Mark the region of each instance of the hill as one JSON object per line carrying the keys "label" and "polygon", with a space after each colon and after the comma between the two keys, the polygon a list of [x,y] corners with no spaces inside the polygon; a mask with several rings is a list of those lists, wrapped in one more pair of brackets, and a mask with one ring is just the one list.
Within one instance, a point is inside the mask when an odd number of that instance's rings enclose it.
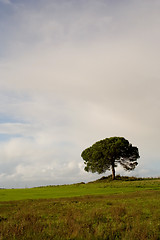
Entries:
{"label": "hill", "polygon": [[112,240],[116,239],[131,240],[155,239],[156,240],[160,239],[160,206],[159,202],[160,196],[160,179],[131,179],[124,179],[112,181],[108,178],[104,178],[87,184],[82,183],[70,185],[41,187],[29,189],[0,189],[0,239],[18,239],[16,240],[25,239],[76,239],[108,239]]}
{"label": "hill", "polygon": [[84,184],[83,182],[81,183],[67,185],[45,186],[38,187],[34,188],[16,189],[0,189],[0,201],[11,201],[15,200],[34,199],[43,199],[56,198],[77,197],[89,195],[105,195],[125,193],[141,191],[148,190],[160,190],[160,178],[145,178],[125,177],[117,176],[116,180],[112,181],[111,176],[107,176],[109,177],[104,177],[95,181]]}

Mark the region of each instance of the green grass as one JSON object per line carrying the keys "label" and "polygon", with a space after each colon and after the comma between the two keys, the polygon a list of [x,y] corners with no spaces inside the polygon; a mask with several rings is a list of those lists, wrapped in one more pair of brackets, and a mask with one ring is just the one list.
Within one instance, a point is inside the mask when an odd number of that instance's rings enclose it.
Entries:
{"label": "green grass", "polygon": [[118,180],[113,181],[107,180],[100,180],[95,182],[84,184],[61,185],[57,186],[39,187],[35,188],[17,189],[0,189],[0,201],[11,201],[15,200],[34,199],[38,199],[59,198],[80,196],[93,195],[103,195],[114,194],[134,192],[148,190],[160,190],[160,179],[156,179],[152,180],[147,180],[128,181]]}
{"label": "green grass", "polygon": [[93,183],[43,187],[28,189],[0,189],[0,240],[38,239],[72,239],[76,240],[85,239],[95,239],[99,240],[103,239],[114,240],[118,239],[127,240],[145,240],[149,239],[160,240],[160,179],[137,180],[133,181],[124,179],[113,181],[107,179],[99,180]]}

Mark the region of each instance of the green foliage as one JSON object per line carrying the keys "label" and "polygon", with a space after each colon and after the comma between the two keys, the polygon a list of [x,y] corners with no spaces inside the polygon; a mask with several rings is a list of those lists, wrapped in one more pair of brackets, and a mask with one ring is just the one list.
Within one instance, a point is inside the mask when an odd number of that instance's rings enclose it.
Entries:
{"label": "green foliage", "polygon": [[129,171],[134,170],[137,165],[137,160],[140,156],[139,155],[138,148],[133,146],[129,142],[129,141],[122,137],[110,137],[112,138],[107,138],[103,140],[101,140],[97,142],[90,147],[84,150],[81,155],[86,165],[85,169],[86,171],[97,172],[100,174],[106,172],[104,171],[109,170],[112,168],[113,179],[114,177],[115,179],[115,172],[114,168],[118,166],[116,165],[118,164],[122,165],[124,169]]}

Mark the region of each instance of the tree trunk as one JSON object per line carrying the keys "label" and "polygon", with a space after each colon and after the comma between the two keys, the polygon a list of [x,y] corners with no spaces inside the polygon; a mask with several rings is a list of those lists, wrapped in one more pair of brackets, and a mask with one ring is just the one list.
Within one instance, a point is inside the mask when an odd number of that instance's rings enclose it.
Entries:
{"label": "tree trunk", "polygon": [[112,180],[115,180],[115,171],[114,162],[112,165]]}

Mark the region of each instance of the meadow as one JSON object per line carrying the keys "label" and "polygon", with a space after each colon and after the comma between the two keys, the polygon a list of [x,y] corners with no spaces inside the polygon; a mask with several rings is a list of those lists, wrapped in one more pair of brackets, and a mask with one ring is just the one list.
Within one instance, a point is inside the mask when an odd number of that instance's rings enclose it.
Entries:
{"label": "meadow", "polygon": [[156,240],[160,239],[160,179],[143,179],[121,178],[112,182],[108,177],[94,182],[85,184],[81,183],[69,185],[57,186],[51,186],[27,189],[0,189],[0,240],[9,239],[64,239],[111,239],[135,240],[151,239]]}

